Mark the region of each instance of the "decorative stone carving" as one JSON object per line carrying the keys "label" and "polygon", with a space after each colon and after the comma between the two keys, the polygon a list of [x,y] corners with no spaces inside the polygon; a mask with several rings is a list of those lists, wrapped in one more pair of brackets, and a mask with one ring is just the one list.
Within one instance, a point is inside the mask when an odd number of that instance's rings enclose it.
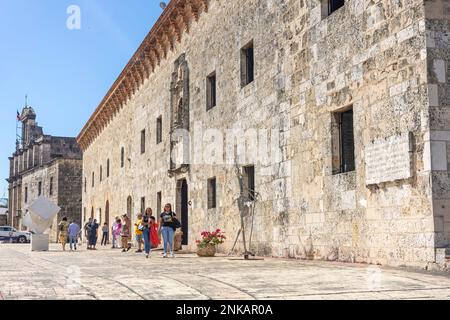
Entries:
{"label": "decorative stone carving", "polygon": [[189,165],[189,140],[188,136],[189,130],[189,103],[190,99],[189,94],[189,73],[188,64],[185,58],[185,54],[183,54],[174,62],[174,71],[172,74],[170,101],[171,111],[171,126],[170,131],[171,145],[169,174],[171,175],[188,171]]}

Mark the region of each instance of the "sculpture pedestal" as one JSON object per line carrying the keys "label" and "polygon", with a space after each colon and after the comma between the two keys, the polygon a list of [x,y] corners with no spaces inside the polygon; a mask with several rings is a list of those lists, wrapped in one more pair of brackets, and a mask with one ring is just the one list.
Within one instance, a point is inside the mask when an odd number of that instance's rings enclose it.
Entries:
{"label": "sculpture pedestal", "polygon": [[31,237],[31,251],[49,251],[49,235],[47,234],[32,234]]}

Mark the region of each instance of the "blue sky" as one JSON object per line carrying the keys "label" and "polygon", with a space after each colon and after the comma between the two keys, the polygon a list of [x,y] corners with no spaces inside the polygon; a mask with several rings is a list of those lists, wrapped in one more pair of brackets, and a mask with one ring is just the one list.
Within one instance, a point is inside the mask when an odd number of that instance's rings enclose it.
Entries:
{"label": "blue sky", "polygon": [[[7,187],[6,179],[9,173],[8,157],[14,152],[15,145],[16,111],[22,109],[27,93],[29,104],[36,110],[38,124],[44,127],[44,133],[59,136],[76,136],[122,70],[162,12],[158,0],[0,0],[0,133],[1,137],[0,160],[0,198]],[[65,24],[70,16],[66,11],[70,5],[78,5],[81,13],[81,30],[69,30]]]}

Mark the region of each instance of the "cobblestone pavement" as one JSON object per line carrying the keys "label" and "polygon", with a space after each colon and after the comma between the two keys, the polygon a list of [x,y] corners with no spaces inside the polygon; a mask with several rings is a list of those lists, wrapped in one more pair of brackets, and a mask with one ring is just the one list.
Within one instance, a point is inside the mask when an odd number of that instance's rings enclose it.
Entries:
{"label": "cobblestone pavement", "polygon": [[214,299],[411,299],[450,299],[450,276],[395,268],[380,268],[366,265],[275,259],[266,258],[260,261],[245,261],[238,258],[217,257],[213,258],[200,258],[192,254],[179,254],[173,259],[163,259],[160,251],[154,251],[150,260],[134,252],[123,253],[119,250],[103,249],[96,251],[88,251],[84,248],[76,252],[63,252],[59,246],[52,245],[50,252],[31,253],[28,245],[0,244],[0,299],[151,299],[189,300]]}

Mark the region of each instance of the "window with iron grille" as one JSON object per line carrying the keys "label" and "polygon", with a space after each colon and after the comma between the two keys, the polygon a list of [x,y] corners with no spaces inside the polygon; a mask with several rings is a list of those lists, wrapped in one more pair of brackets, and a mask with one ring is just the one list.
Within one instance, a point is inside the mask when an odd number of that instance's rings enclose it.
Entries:
{"label": "window with iron grille", "polygon": [[209,110],[216,106],[216,73],[214,72],[208,76],[207,79],[207,86],[206,90],[207,94],[207,110]]}
{"label": "window with iron grille", "polygon": [[141,154],[144,154],[146,150],[146,132],[147,131],[143,130],[141,132]]}
{"label": "window with iron grille", "polygon": [[332,154],[333,174],[336,174],[350,172],[355,170],[355,155],[354,136],[353,113],[353,107],[345,111],[333,113],[332,118]]}
{"label": "window with iron grille", "polygon": [[156,207],[158,216],[162,211],[162,192],[158,192],[157,195],[157,205]]}
{"label": "window with iron grille", "polygon": [[252,166],[247,166],[243,168],[243,175],[244,191],[246,194],[247,198],[251,201],[255,200],[255,168],[252,164]]}
{"label": "window with iron grille", "polygon": [[146,208],[146,204],[145,197],[142,197],[141,200],[141,209],[140,213],[144,214]]}
{"label": "window with iron grille", "polygon": [[124,166],[124,159],[125,155],[124,153],[124,149],[122,146],[121,151],[121,168],[125,167]]}
{"label": "window with iron grille", "polygon": [[157,118],[156,127],[156,144],[160,144],[162,141],[162,116],[161,116]]}
{"label": "window with iron grille", "polygon": [[322,18],[325,18],[345,5],[345,0],[322,0]]}
{"label": "window with iron grille", "polygon": [[244,87],[254,81],[254,50],[253,41],[241,49],[241,86]]}
{"label": "window with iron grille", "polygon": [[208,209],[211,209],[216,208],[217,202],[217,198],[216,181],[216,177],[208,179],[207,184],[207,189],[208,205]]}

